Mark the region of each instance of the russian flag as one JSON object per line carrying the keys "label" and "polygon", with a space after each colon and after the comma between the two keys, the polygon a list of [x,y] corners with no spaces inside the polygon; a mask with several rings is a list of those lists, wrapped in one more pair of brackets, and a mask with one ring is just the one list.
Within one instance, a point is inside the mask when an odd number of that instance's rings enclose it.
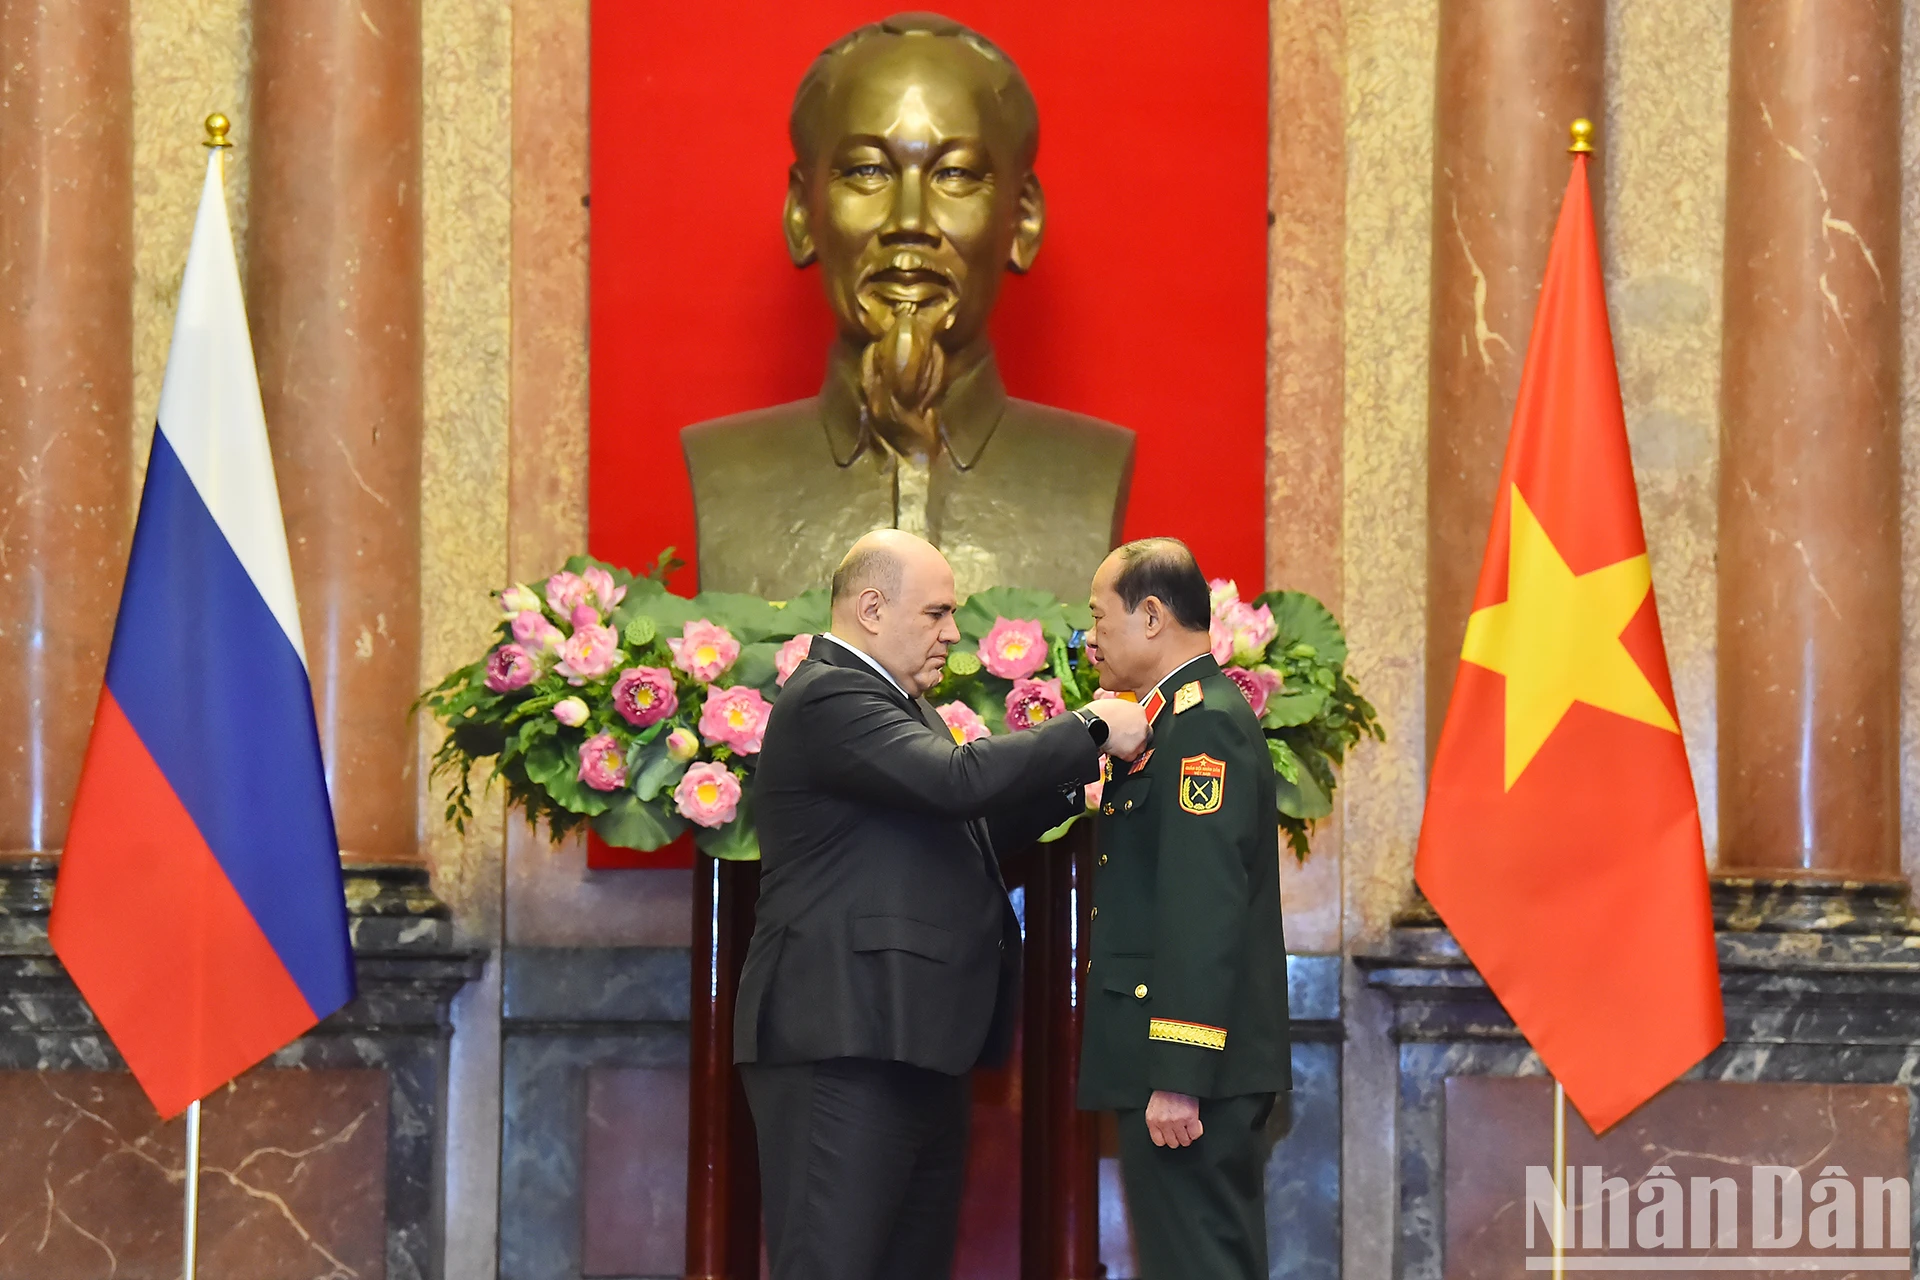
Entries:
{"label": "russian flag", "polygon": [[326,786],[289,558],[216,150],[211,156],[186,267],[148,469],[110,655],[59,871],[50,928],[54,949],[157,1109],[168,1118],[297,1037],[354,997],[354,979],[337,842]]}

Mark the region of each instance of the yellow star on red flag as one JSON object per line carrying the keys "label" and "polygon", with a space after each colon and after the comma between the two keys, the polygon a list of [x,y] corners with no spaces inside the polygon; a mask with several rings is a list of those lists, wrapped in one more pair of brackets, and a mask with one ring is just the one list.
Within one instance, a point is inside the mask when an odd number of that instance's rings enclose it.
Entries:
{"label": "yellow star on red flag", "polygon": [[1650,564],[1644,552],[1576,576],[1515,485],[1511,487],[1507,601],[1475,611],[1469,619],[1462,658],[1506,677],[1504,782],[1510,789],[1576,701],[1676,733],[1680,730],[1667,706],[1620,638],[1651,590]]}

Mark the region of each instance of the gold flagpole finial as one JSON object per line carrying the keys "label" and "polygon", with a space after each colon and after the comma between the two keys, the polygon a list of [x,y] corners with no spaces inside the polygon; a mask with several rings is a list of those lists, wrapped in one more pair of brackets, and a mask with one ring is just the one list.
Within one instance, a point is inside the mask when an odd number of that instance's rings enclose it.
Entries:
{"label": "gold flagpole finial", "polygon": [[1572,121],[1570,128],[1571,139],[1568,151],[1573,154],[1591,154],[1595,150],[1592,140],[1594,132],[1594,124],[1584,117]]}
{"label": "gold flagpole finial", "polygon": [[224,114],[216,112],[208,116],[205,121],[207,137],[203,145],[211,149],[230,148],[233,144],[227,137],[230,127],[230,122]]}

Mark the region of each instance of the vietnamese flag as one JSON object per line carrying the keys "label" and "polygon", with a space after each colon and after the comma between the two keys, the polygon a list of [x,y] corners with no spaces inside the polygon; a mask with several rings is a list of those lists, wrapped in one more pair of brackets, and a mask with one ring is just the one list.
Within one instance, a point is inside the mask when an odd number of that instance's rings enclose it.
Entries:
{"label": "vietnamese flag", "polygon": [[1595,1132],[1602,1132],[1703,1058],[1723,1039],[1724,1025],[1701,829],[1659,628],[1613,353],[1584,155],[1577,155],[1556,229],[1522,377],[1490,534],[1452,695],[1435,758],[1416,862],[1416,880],[1491,989]]}

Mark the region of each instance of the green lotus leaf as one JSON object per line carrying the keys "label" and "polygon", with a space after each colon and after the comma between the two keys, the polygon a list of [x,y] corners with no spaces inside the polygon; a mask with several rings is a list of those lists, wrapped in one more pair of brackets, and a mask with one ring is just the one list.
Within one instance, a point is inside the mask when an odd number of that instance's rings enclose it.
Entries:
{"label": "green lotus leaf", "polygon": [[[1347,645],[1339,623],[1320,601],[1305,593],[1296,591],[1279,591],[1263,593],[1254,603],[1269,606],[1277,628],[1276,649],[1291,656],[1312,657],[1335,667],[1344,665],[1348,655]],[[1290,650],[1299,645],[1309,646],[1311,652],[1295,655]]]}
{"label": "green lotus leaf", "polygon": [[1309,687],[1298,692],[1284,691],[1270,697],[1261,719],[1262,727],[1271,728],[1293,727],[1311,722],[1325,711],[1328,699],[1327,691],[1318,687]]}
{"label": "green lotus leaf", "polygon": [[650,851],[663,847],[681,834],[689,824],[664,804],[644,802],[629,791],[617,794],[604,811],[592,818],[592,828],[609,845],[642,851]]}

